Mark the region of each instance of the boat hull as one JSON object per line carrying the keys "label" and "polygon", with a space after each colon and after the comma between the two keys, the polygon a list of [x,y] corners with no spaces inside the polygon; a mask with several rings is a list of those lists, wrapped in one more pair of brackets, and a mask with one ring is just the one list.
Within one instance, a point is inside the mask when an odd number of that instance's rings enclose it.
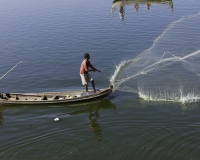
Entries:
{"label": "boat hull", "polygon": [[89,102],[97,100],[101,100],[101,99],[105,98],[110,95],[112,91],[112,87],[104,89],[102,89],[95,93],[88,95],[83,91],[62,92],[52,92],[34,93],[11,93],[7,94],[8,98],[1,98],[0,101],[1,104],[44,104],[60,104],[65,103],[69,104],[76,103],[82,103]]}

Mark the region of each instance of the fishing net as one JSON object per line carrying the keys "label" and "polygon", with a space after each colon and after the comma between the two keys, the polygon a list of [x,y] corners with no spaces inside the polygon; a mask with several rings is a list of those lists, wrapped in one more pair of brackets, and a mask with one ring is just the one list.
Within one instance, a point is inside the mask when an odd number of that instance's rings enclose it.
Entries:
{"label": "fishing net", "polygon": [[200,100],[200,32],[199,28],[200,24],[200,11],[198,14],[184,17],[170,24],[163,32],[159,37],[155,39],[153,44],[150,48],[139,54],[136,58],[122,61],[116,68],[116,69],[110,80],[115,89],[123,91],[138,93],[139,96],[147,100],[154,100],[158,101],[161,100],[187,102],[192,102]]}

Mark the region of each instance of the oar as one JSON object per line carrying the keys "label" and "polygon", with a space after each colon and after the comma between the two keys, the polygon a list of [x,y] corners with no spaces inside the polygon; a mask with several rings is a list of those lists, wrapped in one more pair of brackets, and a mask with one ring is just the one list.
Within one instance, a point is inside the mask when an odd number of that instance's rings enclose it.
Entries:
{"label": "oar", "polygon": [[10,72],[20,64],[23,60],[21,61],[16,65],[12,68],[5,74],[0,78],[0,81],[2,79]]}

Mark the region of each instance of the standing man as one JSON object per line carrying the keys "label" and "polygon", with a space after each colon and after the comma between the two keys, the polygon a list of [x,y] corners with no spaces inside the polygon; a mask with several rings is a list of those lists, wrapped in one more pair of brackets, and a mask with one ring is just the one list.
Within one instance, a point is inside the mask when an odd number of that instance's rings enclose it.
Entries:
{"label": "standing man", "polygon": [[[91,81],[94,92],[95,94],[96,92],[95,85],[94,81],[88,72],[91,71],[96,72],[94,71],[100,72],[102,72],[93,67],[89,60],[90,59],[90,55],[87,53],[85,53],[84,56],[85,59],[83,61],[80,68],[80,74],[82,82],[82,83],[85,87],[87,95],[89,95],[88,88],[88,83]],[[89,70],[89,66],[91,69],[93,70]]]}

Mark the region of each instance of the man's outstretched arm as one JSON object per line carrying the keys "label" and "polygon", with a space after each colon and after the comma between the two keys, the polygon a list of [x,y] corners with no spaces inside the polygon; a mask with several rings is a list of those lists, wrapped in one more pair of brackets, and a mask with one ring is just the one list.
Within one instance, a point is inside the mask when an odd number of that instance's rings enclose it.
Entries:
{"label": "man's outstretched arm", "polygon": [[96,72],[94,71],[100,72],[102,71],[98,70],[89,62],[89,67],[93,69],[89,71],[93,71]]}

